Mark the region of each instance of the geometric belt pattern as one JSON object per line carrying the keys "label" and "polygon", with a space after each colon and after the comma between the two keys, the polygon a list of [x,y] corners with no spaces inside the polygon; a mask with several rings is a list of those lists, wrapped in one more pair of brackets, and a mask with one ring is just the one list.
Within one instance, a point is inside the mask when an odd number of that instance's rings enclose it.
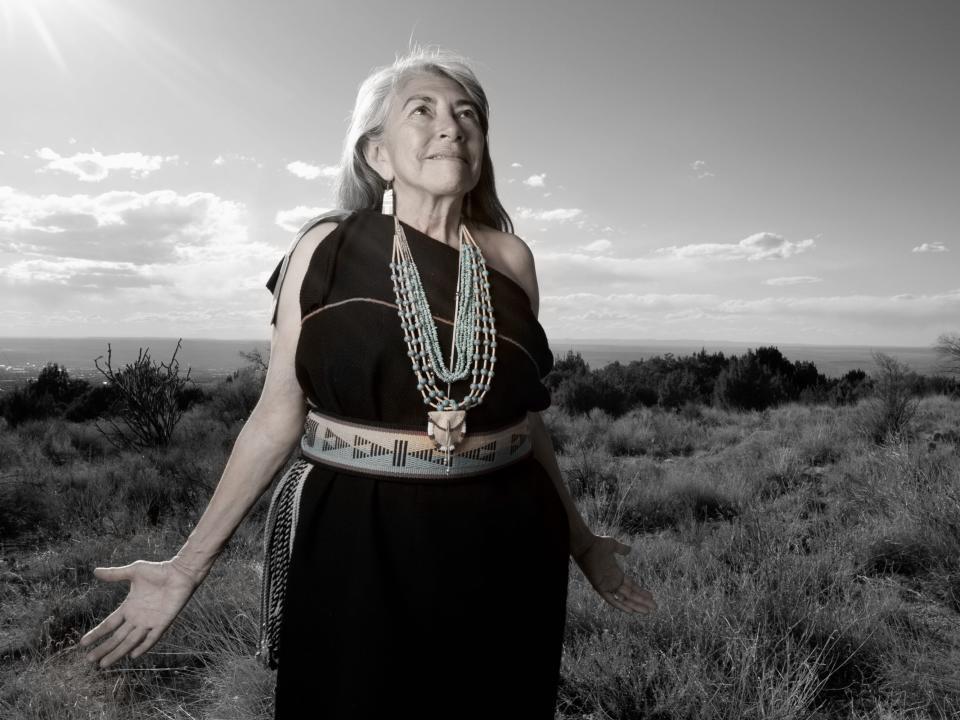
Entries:
{"label": "geometric belt pattern", "polygon": [[479,475],[523,459],[532,453],[527,417],[516,424],[496,431],[470,434],[469,430],[450,453],[439,450],[426,431],[414,431],[359,424],[327,416],[311,409],[306,417],[301,445],[303,455],[313,460],[340,468],[377,476],[441,481],[449,479]]}

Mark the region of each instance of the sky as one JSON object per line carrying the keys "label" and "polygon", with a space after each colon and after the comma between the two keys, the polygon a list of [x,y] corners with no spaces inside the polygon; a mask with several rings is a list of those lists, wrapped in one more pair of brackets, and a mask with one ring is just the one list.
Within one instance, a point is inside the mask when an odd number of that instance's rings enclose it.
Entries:
{"label": "sky", "polygon": [[460,2],[181,0],[0,0],[0,336],[63,337],[103,336],[268,339],[271,296],[264,284],[305,219],[334,206],[331,183],[359,84],[375,68],[390,63],[413,43],[442,46],[467,56],[491,100],[490,146],[500,198],[534,255],[540,293],[540,320],[550,340],[636,339],[929,346],[943,333],[960,331],[960,43],[960,5],[954,2],[863,0],[731,0]]}

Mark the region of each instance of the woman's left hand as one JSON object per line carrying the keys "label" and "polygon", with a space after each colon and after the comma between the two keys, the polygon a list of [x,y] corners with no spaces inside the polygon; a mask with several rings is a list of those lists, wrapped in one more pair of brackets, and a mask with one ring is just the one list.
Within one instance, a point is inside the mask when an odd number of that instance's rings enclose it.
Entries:
{"label": "woman's left hand", "polygon": [[656,610],[657,605],[650,591],[642,588],[622,570],[614,555],[630,553],[631,547],[610,536],[595,535],[590,545],[573,558],[595,590],[610,604],[626,612],[647,614]]}

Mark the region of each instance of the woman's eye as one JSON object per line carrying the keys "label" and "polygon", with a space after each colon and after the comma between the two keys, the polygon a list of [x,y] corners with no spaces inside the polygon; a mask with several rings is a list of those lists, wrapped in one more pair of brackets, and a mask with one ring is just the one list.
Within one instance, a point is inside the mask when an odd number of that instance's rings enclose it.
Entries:
{"label": "woman's eye", "polygon": [[471,109],[465,109],[460,112],[461,116],[465,116],[475,120],[477,119],[476,113]]}
{"label": "woman's eye", "polygon": [[419,106],[414,109],[412,114],[416,114],[420,113],[421,109],[423,111],[429,111],[429,109],[426,105],[422,105],[420,106]]}

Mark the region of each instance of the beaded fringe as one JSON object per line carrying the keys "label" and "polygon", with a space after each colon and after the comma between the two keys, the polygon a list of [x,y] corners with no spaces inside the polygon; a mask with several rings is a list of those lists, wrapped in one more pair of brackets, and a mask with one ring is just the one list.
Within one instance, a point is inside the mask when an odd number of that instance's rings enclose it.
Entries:
{"label": "beaded fringe", "polygon": [[314,465],[301,457],[293,463],[278,483],[270,503],[264,535],[264,544],[258,650],[256,656],[264,666],[270,669],[277,669],[279,662],[279,644],[290,559],[292,555],[302,489],[307,476]]}

